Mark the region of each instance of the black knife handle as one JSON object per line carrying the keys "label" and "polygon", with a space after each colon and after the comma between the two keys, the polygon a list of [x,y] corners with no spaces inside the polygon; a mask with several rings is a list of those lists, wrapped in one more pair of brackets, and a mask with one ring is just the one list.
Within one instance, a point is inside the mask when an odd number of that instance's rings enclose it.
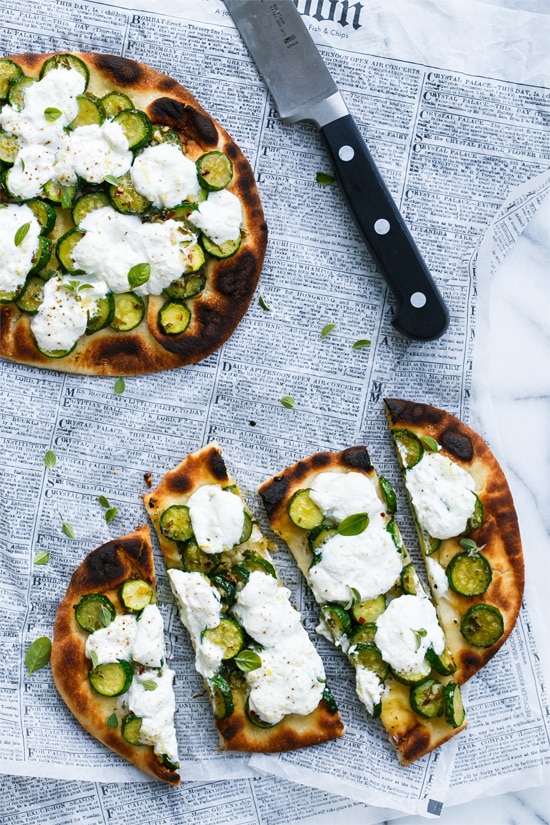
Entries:
{"label": "black knife handle", "polygon": [[396,298],[396,307],[392,323],[403,335],[422,340],[436,339],[443,334],[449,323],[448,311],[427,267],[418,250],[394,201],[379,173],[372,157],[352,117],[348,114],[320,127],[320,132],[327,146],[336,175],[358,227],[378,262],[385,278]]}

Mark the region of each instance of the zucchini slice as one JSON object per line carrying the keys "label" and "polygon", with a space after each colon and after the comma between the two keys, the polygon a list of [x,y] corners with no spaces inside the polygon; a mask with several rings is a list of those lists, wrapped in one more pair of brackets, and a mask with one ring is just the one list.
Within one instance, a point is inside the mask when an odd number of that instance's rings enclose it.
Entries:
{"label": "zucchini slice", "polygon": [[149,583],[142,579],[129,579],[122,583],[119,589],[119,597],[125,608],[134,612],[139,612],[152,602],[154,592],[152,587]]}
{"label": "zucchini slice", "polygon": [[387,605],[387,601],[384,594],[380,594],[375,598],[354,603],[351,609],[352,615],[355,621],[360,625],[373,622],[385,611]]}
{"label": "zucchini slice", "polygon": [[310,496],[310,490],[306,488],[295,491],[288,504],[288,514],[292,522],[297,526],[306,530],[310,530],[322,524],[323,520],[323,513],[312,500]]}
{"label": "zucchini slice", "polygon": [[79,226],[83,219],[91,212],[109,205],[111,202],[108,196],[102,192],[91,192],[77,199],[74,204],[72,210],[72,217],[76,226]]}
{"label": "zucchini slice", "polygon": [[444,689],[444,714],[447,722],[451,727],[456,728],[461,726],[465,719],[465,712],[461,694],[460,687],[455,682],[449,682]]}
{"label": "zucchini slice", "polygon": [[236,253],[240,247],[242,239],[240,233],[238,238],[234,240],[228,240],[219,245],[215,243],[205,235],[201,235],[201,241],[206,252],[213,257],[218,259],[222,259],[230,257]]}
{"label": "zucchini slice", "polygon": [[344,636],[349,635],[351,628],[351,620],[346,610],[341,605],[333,604],[327,604],[321,607],[320,612],[321,617],[329,631],[335,644]]}
{"label": "zucchini slice", "polygon": [[474,492],[475,500],[476,498],[473,515],[468,519],[465,532],[467,536],[481,527],[483,522],[484,514],[484,510],[483,503]]}
{"label": "zucchini slice", "polygon": [[144,112],[138,109],[122,109],[113,119],[122,129],[127,139],[129,147],[132,151],[136,151],[146,145],[152,136],[153,128],[150,120]]}
{"label": "zucchini slice", "polygon": [[96,302],[96,306],[94,314],[89,317],[86,329],[86,334],[91,334],[110,325],[113,319],[115,310],[115,303],[113,293],[108,293],[104,298],[99,298]]}
{"label": "zucchini slice", "polygon": [[[189,273],[185,273],[163,290],[165,295],[176,300],[183,300],[193,297],[203,290],[206,282],[206,278],[204,274],[197,271],[190,271]],[[204,261],[204,256],[201,249],[198,245],[193,245],[193,249],[199,249]]]}
{"label": "zucchini slice", "polygon": [[217,191],[223,189],[231,182],[233,175],[233,164],[226,154],[218,150],[214,150],[204,154],[196,160],[197,175],[200,185],[205,189],[209,191]]}
{"label": "zucchini slice", "polygon": [[456,671],[456,665],[451,653],[448,649],[444,649],[441,654],[437,654],[431,646],[426,650],[426,658],[434,670],[441,675],[447,676]]}
{"label": "zucchini slice", "polygon": [[110,184],[109,189],[109,197],[114,208],[118,211],[124,214],[142,214],[149,208],[150,204],[149,200],[143,195],[138,192],[133,182],[130,172],[128,172],[118,178],[117,184]]}
{"label": "zucchini slice", "polygon": [[168,539],[178,542],[182,542],[192,538],[193,534],[193,530],[191,522],[189,507],[185,505],[172,505],[163,511],[160,517],[160,527],[161,531]]}
{"label": "zucchini slice", "polygon": [[133,329],[141,323],[145,313],[145,305],[143,300],[140,296],[133,292],[119,293],[114,295],[114,314],[110,324],[111,328],[120,331],[128,331]]}
{"label": "zucchini slice", "polygon": [[388,664],[384,660],[380,651],[375,644],[368,644],[360,643],[350,648],[350,656],[358,665],[368,670],[373,672],[377,675],[381,682],[384,682],[389,674],[390,669]]}
{"label": "zucchini slice", "polygon": [[134,107],[132,100],[122,92],[112,91],[103,96],[100,101],[106,116],[109,118],[113,118],[120,112],[125,109],[133,109]]}
{"label": "zucchini slice", "polygon": [[471,554],[467,552],[457,554],[452,558],[447,567],[446,572],[450,588],[458,594],[471,597],[485,593],[492,580],[492,572],[490,564],[484,556],[478,553]]}
{"label": "zucchini slice", "polygon": [[6,100],[8,95],[8,90],[11,83],[19,79],[23,76],[23,71],[20,66],[13,61],[3,57],[0,61],[0,101]]}
{"label": "zucchini slice", "polygon": [[75,227],[71,229],[58,239],[56,247],[56,256],[61,266],[68,272],[72,274],[77,274],[83,272],[75,264],[73,258],[73,252],[75,247],[84,236],[85,232]]}
{"label": "zucchini slice", "polygon": [[105,114],[101,102],[86,94],[80,94],[76,98],[78,109],[77,114],[68,127],[71,131],[79,127],[89,125],[101,125],[105,119]]}
{"label": "zucchini slice", "polygon": [[186,542],[180,544],[180,553],[184,570],[188,572],[200,572],[209,576],[213,574],[219,563],[219,557],[215,554],[208,554],[201,549],[193,537]]}
{"label": "zucchini slice", "polygon": [[52,204],[39,198],[33,198],[26,201],[26,205],[32,210],[44,234],[49,234],[55,226],[56,218],[56,214],[55,209]]}
{"label": "zucchini slice", "polygon": [[32,77],[22,76],[14,81],[9,86],[7,99],[10,106],[17,111],[22,111],[24,104],[25,90],[31,85],[36,82]]}
{"label": "zucchini slice", "polygon": [[85,88],[87,88],[89,80],[89,72],[85,63],[79,58],[73,54],[61,53],[60,54],[56,54],[46,60],[42,66],[40,73],[40,79],[42,79],[47,72],[55,68],[75,69],[81,73],[85,79]]}
{"label": "zucchini slice", "polygon": [[160,327],[165,334],[170,335],[180,334],[184,332],[189,325],[191,318],[191,313],[187,306],[183,302],[172,299],[164,304],[160,309],[158,315],[158,322]]}
{"label": "zucchini slice", "polygon": [[218,719],[222,719],[231,715],[234,711],[234,706],[231,689],[225,678],[218,674],[209,680],[209,686],[212,702],[214,718]]}
{"label": "zucchini slice", "polygon": [[444,687],[442,683],[434,679],[425,679],[420,683],[412,687],[410,693],[410,701],[412,709],[420,715],[426,718],[435,718],[443,715],[444,711]]}
{"label": "zucchini slice", "polygon": [[392,515],[396,512],[397,506],[396,492],[392,484],[383,476],[379,476],[378,481],[386,503],[386,507],[388,515]]}
{"label": "zucchini slice", "polygon": [[75,607],[75,618],[82,629],[90,633],[94,632],[109,625],[116,618],[116,611],[114,606],[108,597],[100,593],[86,594]]}
{"label": "zucchini slice", "polygon": [[133,679],[133,667],[127,660],[119,660],[116,662],[111,662],[98,665],[91,670],[88,675],[90,683],[94,690],[101,695],[114,697],[126,692],[129,688]]}
{"label": "zucchini slice", "polygon": [[461,632],[465,639],[471,644],[477,647],[487,648],[495,644],[502,635],[504,631],[504,623],[502,615],[499,609],[495,606],[483,603],[478,603],[469,608],[464,615],[461,622]]}
{"label": "zucchini slice", "polygon": [[221,618],[220,622],[215,628],[206,628],[202,633],[201,637],[202,641],[208,641],[220,647],[223,651],[222,660],[226,661],[237,655],[244,645],[244,632],[240,625],[232,619],[228,618]]}
{"label": "zucchini slice", "polygon": [[392,674],[396,680],[402,684],[412,686],[417,685],[424,681],[430,674],[431,670],[431,665],[427,658],[425,658],[419,670],[414,672],[408,672],[398,671],[391,667]]}
{"label": "zucchini slice", "polygon": [[421,459],[424,453],[424,449],[421,440],[411,430],[404,429],[394,431],[393,436],[396,444],[397,450],[402,462],[404,468],[409,469],[418,463]]}
{"label": "zucchini slice", "polygon": [[141,732],[142,718],[131,713],[123,718],[121,725],[121,733],[124,739],[133,745],[137,746],[142,744],[140,736],[141,736]]}
{"label": "zucchini slice", "polygon": [[375,635],[377,630],[377,626],[375,622],[367,622],[367,623],[359,625],[354,629],[350,636],[350,645],[363,644],[375,644]]}
{"label": "zucchini slice", "polygon": [[18,137],[16,135],[10,134],[4,131],[0,131],[0,160],[4,165],[12,166],[20,150],[20,145]]}
{"label": "zucchini slice", "polygon": [[49,263],[53,245],[52,241],[44,235],[39,235],[37,248],[33,256],[31,269],[30,270],[31,273],[38,273]]}
{"label": "zucchini slice", "polygon": [[17,297],[15,301],[16,305],[21,312],[35,314],[38,310],[43,300],[43,294],[44,282],[40,277],[31,275],[27,279],[22,291]]}

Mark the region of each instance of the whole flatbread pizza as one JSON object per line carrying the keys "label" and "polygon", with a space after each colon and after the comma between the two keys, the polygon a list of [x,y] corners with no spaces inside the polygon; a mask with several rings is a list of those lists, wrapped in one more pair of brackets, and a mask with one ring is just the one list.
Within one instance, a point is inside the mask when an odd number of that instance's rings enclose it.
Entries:
{"label": "whole flatbread pizza", "polygon": [[133,375],[193,364],[215,351],[230,336],[246,312],[258,282],[266,249],[267,230],[253,172],[243,153],[228,134],[181,84],[148,66],[117,56],[92,53],[20,54],[0,61],[0,356],[24,364],[73,373],[100,375]]}
{"label": "whole flatbread pizza", "polygon": [[75,717],[90,734],[147,774],[173,785],[179,784],[178,752],[174,722],[175,702],[173,687],[174,672],[167,666],[163,622],[157,603],[153,554],[148,527],[139,527],[132,534],[108,542],[90,553],[75,570],[56,615],[51,658],[52,675],[59,693]]}

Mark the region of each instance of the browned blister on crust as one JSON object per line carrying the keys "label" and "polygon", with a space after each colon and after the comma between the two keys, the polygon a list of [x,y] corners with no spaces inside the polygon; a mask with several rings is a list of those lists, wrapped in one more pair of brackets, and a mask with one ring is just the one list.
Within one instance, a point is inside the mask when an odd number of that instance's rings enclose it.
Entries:
{"label": "browned blister on crust", "polygon": [[[141,323],[129,332],[116,331],[108,327],[81,337],[71,353],[61,358],[50,358],[39,351],[30,328],[30,315],[20,312],[14,303],[0,304],[0,356],[19,363],[70,373],[109,376],[143,374],[180,367],[198,362],[214,352],[229,338],[245,314],[259,281],[267,243],[267,228],[252,168],[243,153],[224,128],[210,116],[190,92],[174,80],[148,66],[122,57],[92,53],[73,53],[89,67],[90,79],[87,91],[100,97],[111,91],[120,91],[130,96],[135,106],[147,113],[154,125],[166,126],[176,131],[181,138],[185,154],[194,162],[205,152],[217,150],[226,153],[233,163],[234,175],[227,189],[239,198],[243,208],[242,241],[237,253],[228,258],[217,260],[208,256],[204,271],[206,278],[205,288],[190,301],[191,321],[184,333],[165,335],[157,323],[158,311],[165,299],[152,295],[147,301],[147,311]],[[10,57],[29,76],[38,77],[42,65],[51,55],[24,54]],[[69,229],[69,223],[60,219],[50,238],[54,239]]]}
{"label": "browned blister on crust", "polygon": [[[287,544],[299,567],[306,578],[313,558],[308,542],[306,531],[295,525],[288,515],[288,505],[294,493],[301,489],[308,488],[319,473],[329,471],[346,472],[353,471],[362,473],[377,484],[377,474],[371,462],[368,450],[363,446],[354,446],[339,452],[320,452],[300,460],[261,484],[258,491],[263,501],[273,530]],[[447,741],[466,727],[466,722],[456,728],[450,727],[443,718],[424,719],[412,710],[409,697],[410,689],[397,681],[390,675],[387,679],[386,686],[382,699],[381,720],[397,752],[401,764],[405,766],[427,754]],[[348,678],[355,679],[351,669]]]}
{"label": "browned blister on crust", "polygon": [[154,753],[152,745],[132,745],[123,738],[119,726],[111,728],[105,723],[115,710],[117,699],[100,695],[91,688],[88,675],[92,664],[85,654],[87,634],[79,625],[75,617],[75,608],[83,596],[94,593],[107,595],[119,613],[125,611],[118,596],[118,588],[126,580],[133,577],[141,578],[155,588],[155,574],[149,527],[138,527],[131,535],[110,541],[90,553],[74,572],[65,596],[58,609],[55,621],[51,659],[51,670],[56,687],[66,704],[80,724],[94,737],[147,774],[173,785],[180,784],[179,774],[165,766]]}
{"label": "browned blister on crust", "polygon": [[[450,413],[430,405],[399,399],[384,399],[391,430],[407,429],[419,436],[429,436],[439,443],[442,453],[470,473],[476,483],[476,493],[483,504],[484,516],[482,526],[468,536],[475,542],[491,566],[493,579],[483,595],[468,597],[456,593],[450,588],[442,595],[433,587],[432,593],[457,669],[454,678],[459,684],[464,683],[483,667],[503,645],[514,627],[521,607],[524,585],[524,561],[518,520],[512,496],[505,475],[496,458],[481,436]],[[468,608],[477,603],[489,604],[499,609],[504,621],[504,631],[496,643],[487,648],[476,647],[467,642],[460,630],[461,619]],[[443,540],[432,558],[445,568],[454,556],[463,551],[459,537]]]}
{"label": "browned blister on crust", "polygon": [[[314,745],[342,736],[343,727],[339,714],[331,710],[323,698],[316,709],[308,715],[289,714],[273,727],[263,728],[253,724],[249,719],[245,710],[247,688],[244,676],[236,672],[230,681],[235,710],[227,718],[215,720],[221,743],[226,750],[254,752],[282,752]],[[210,444],[187,456],[176,468],[166,473],[157,488],[144,496],[145,506],[156,531],[167,568],[182,568],[181,557],[176,543],[166,538],[160,529],[160,516],[165,509],[174,504],[185,504],[196,489],[206,484],[235,485],[234,479],[229,475],[219,447],[214,444]],[[269,551],[275,548],[262,536],[256,524],[249,540],[239,547],[238,553],[251,552],[269,560]],[[236,562],[240,557],[230,552],[221,554],[221,561]]]}

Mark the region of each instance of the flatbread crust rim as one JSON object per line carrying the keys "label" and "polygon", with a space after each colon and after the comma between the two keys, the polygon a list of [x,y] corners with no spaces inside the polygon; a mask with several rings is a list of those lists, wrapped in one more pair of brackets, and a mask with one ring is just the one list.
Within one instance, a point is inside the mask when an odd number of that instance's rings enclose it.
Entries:
{"label": "flatbread crust rim", "polygon": [[152,548],[148,526],[141,526],[129,535],[108,542],[89,553],[75,571],[55,617],[51,658],[51,671],[57,689],[69,709],[81,725],[95,738],[146,773],[172,785],[178,785],[180,781],[179,773],[166,767],[155,755],[151,745],[133,746],[123,738],[119,728],[107,728],[106,721],[115,708],[117,698],[103,697],[93,691],[88,678],[90,660],[85,657],[85,646],[88,635],[76,622],[74,608],[85,594],[100,592],[108,596],[116,607],[121,606],[117,594],[118,587],[124,580],[137,575],[155,587],[155,574]]}
{"label": "flatbread crust rim", "polygon": [[[260,485],[258,491],[264,503],[273,531],[286,542],[306,580],[312,555],[307,546],[306,532],[292,523],[287,511],[288,503],[296,491],[309,486],[310,481],[321,472],[332,471],[351,471],[360,472],[375,481],[377,476],[366,447],[359,444],[338,452],[322,451],[299,460]],[[409,688],[390,678],[390,691],[382,699],[382,721],[398,754],[400,764],[405,767],[443,744],[468,726],[466,722],[454,729],[441,718],[424,720],[412,710],[409,699]],[[443,683],[454,678],[439,677]]]}
{"label": "flatbread crust rim", "polygon": [[[171,369],[196,363],[216,351],[232,334],[247,310],[259,281],[267,244],[267,228],[252,168],[243,153],[228,133],[202,106],[190,92],[173,79],[145,64],[114,55],[77,52],[60,52],[73,54],[83,60],[90,72],[89,91],[101,97],[109,91],[120,91],[130,96],[136,106],[146,112],[153,123],[170,127],[180,134],[186,154],[194,160],[207,151],[217,149],[226,153],[234,165],[234,179],[227,188],[240,199],[243,209],[243,241],[235,256],[217,261],[211,259],[206,263],[207,284],[204,290],[192,299],[192,319],[185,333],[165,336],[156,324],[157,313],[165,299],[157,297],[150,299],[146,318],[131,332],[117,332],[107,328],[81,338],[72,352],[63,358],[49,358],[38,350],[30,328],[30,315],[19,312],[14,303],[0,304],[0,356],[18,363],[69,373],[96,375],[136,375]],[[56,53],[30,54],[9,56],[30,76],[37,76],[44,61]]]}
{"label": "flatbread crust rim", "polygon": [[[214,721],[221,743],[226,750],[269,753],[283,752],[318,744],[342,736],[343,726],[338,712],[331,711],[324,697],[313,712],[305,716],[290,714],[274,727],[262,728],[251,723],[245,712],[246,689],[243,678],[242,687],[231,685],[235,711],[227,718]],[[143,496],[146,508],[159,538],[160,547],[168,567],[182,567],[176,544],[165,537],[160,530],[159,523],[160,515],[164,509],[174,503],[184,504],[194,490],[206,484],[234,485],[235,481],[229,475],[219,447],[215,443],[210,443],[196,452],[187,456],[176,468],[167,472],[155,490]],[[262,545],[256,539],[253,550],[262,555]],[[264,552],[268,547],[268,541],[263,539]]]}
{"label": "flatbread crust rim", "polygon": [[[518,519],[509,485],[497,459],[480,435],[452,414],[428,404],[388,397],[384,402],[391,431],[401,428],[408,429],[420,436],[431,436],[442,446],[442,452],[470,473],[476,481],[477,492],[484,506],[484,519],[481,528],[470,535],[492,566],[493,579],[487,591],[479,597],[467,597],[456,594],[451,589],[442,597],[432,591],[457,667],[454,677],[462,685],[484,666],[504,644],[514,627],[521,607],[525,579],[523,551]],[[501,611],[504,621],[504,632],[493,646],[486,648],[472,647],[459,632],[459,618],[472,604],[487,603],[495,606]],[[446,561],[455,554],[462,551],[457,538],[441,542]]]}

